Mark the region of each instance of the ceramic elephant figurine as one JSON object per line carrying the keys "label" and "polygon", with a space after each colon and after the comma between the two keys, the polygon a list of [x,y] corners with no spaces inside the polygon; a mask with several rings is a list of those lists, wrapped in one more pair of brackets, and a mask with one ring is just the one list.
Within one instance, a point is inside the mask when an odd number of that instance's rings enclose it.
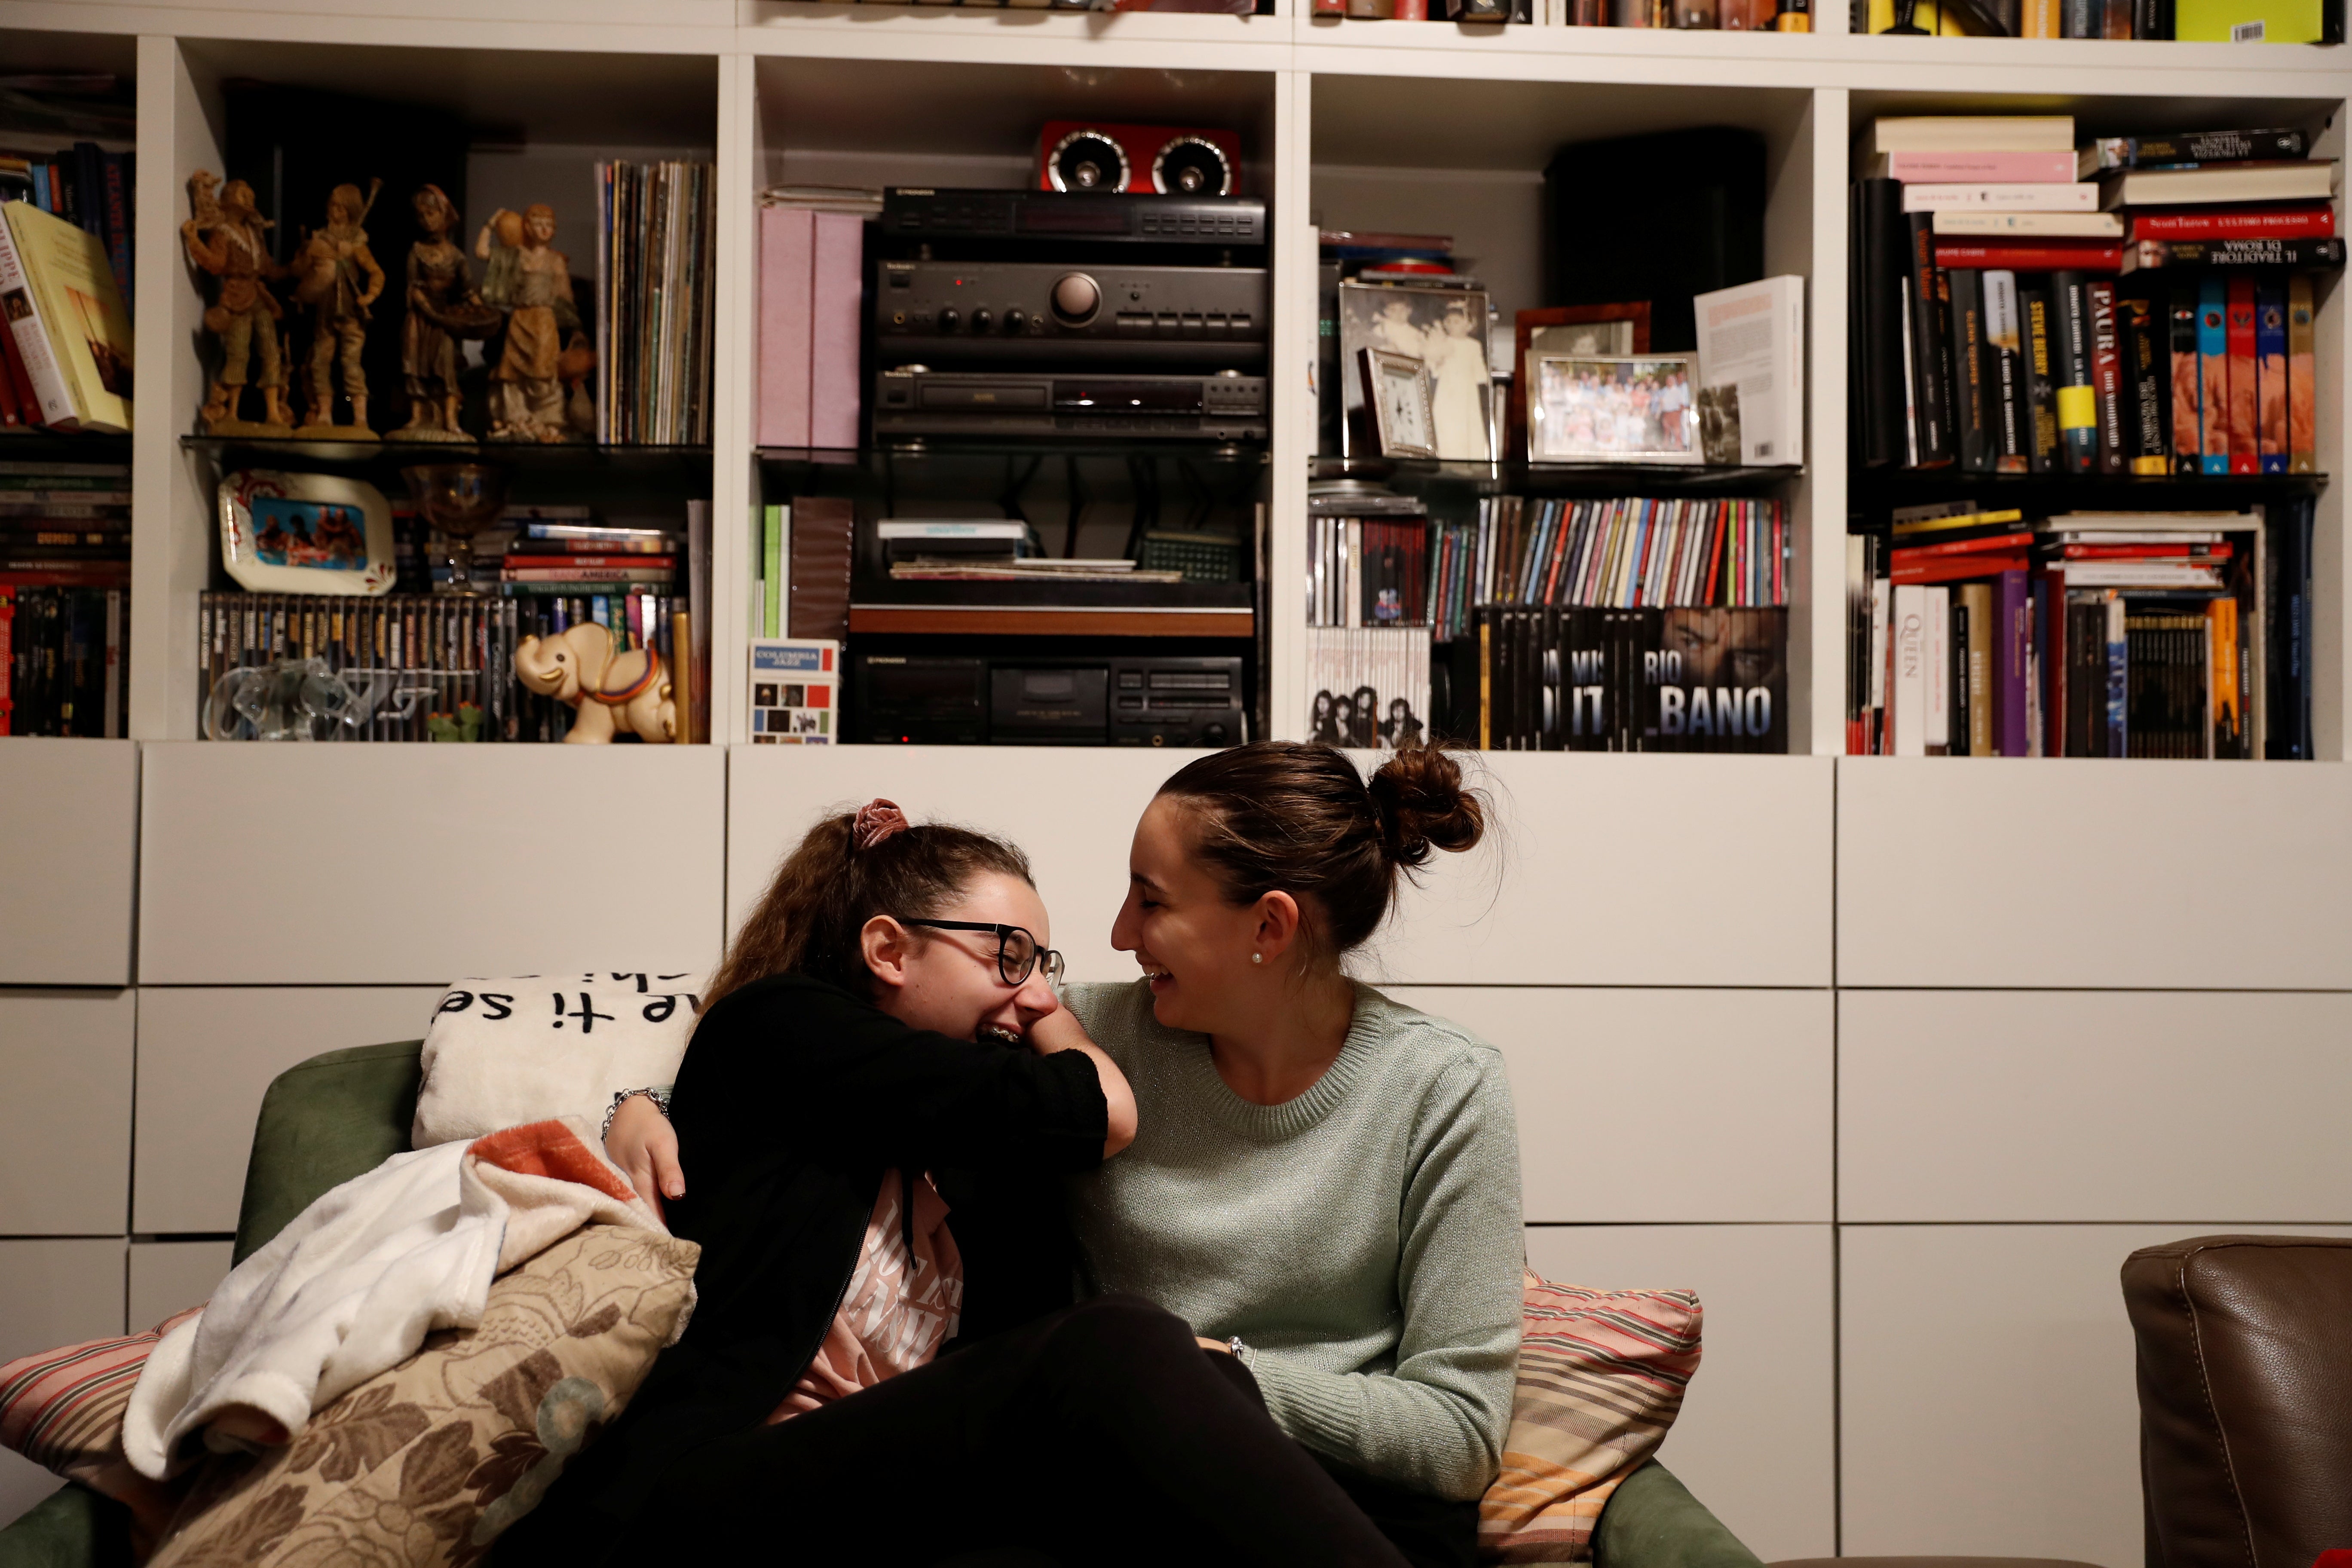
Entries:
{"label": "ceramic elephant figurine", "polygon": [[518,645],[514,658],[515,673],[524,688],[574,707],[575,716],[565,742],[603,743],[611,742],[618,730],[626,729],[646,742],[666,743],[675,740],[676,716],[672,682],[656,650],[642,648],[614,655],[612,635],[604,626],[591,622],[575,625],[551,637],[524,637]]}

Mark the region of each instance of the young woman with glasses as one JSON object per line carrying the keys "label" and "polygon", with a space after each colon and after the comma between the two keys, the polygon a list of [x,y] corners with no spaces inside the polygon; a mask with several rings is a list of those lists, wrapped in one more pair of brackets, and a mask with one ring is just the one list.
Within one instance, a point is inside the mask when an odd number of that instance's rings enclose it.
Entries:
{"label": "young woman with glasses", "polygon": [[1182,1320],[1130,1294],[1072,1302],[1076,1262],[1063,1181],[1119,1154],[1136,1135],[1135,1099],[1125,1076],[1059,1005],[1046,913],[1017,848],[948,825],[913,826],[887,801],[820,823],[787,858],[718,970],[668,1104],[635,1093],[616,1104],[607,1144],[677,1233],[702,1245],[693,1319],[617,1420],[499,1546],[500,1563],[678,1561],[1015,1564],[1148,1563],[1381,1564],[1403,1561],[1349,1496],[1275,1426],[1235,1356],[1206,1349]]}

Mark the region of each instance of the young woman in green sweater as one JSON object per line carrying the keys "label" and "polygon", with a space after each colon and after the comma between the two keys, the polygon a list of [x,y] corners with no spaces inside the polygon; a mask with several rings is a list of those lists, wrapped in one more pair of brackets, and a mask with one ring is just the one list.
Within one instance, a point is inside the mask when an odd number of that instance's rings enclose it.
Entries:
{"label": "young woman in green sweater", "polygon": [[[1393,1003],[1346,975],[1341,963],[1383,923],[1404,880],[1441,851],[1470,849],[1486,831],[1484,804],[1444,751],[1416,748],[1394,754],[1366,781],[1342,752],[1322,745],[1260,742],[1201,757],[1165,783],[1139,822],[1114,942],[1145,970],[1136,983],[1066,986],[1061,1002],[1132,1087],[1138,1131],[1121,1157],[1069,1180],[1073,1217],[1090,1288],[1153,1302],[1239,1359],[1269,1412],[1418,1568],[1473,1562],[1477,1499],[1495,1475],[1510,1411],[1519,1333],[1522,1247],[1515,1121],[1499,1053],[1455,1026]],[[642,1110],[613,1129],[614,1159],[673,1198],[685,1190],[669,1130]]]}

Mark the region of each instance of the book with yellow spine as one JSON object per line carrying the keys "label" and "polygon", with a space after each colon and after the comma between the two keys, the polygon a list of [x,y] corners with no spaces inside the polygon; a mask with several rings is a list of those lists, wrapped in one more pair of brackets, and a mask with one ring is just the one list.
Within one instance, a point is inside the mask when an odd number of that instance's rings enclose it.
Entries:
{"label": "book with yellow spine", "polygon": [[126,433],[131,428],[132,333],[102,238],[26,203],[16,201],[1,206],[26,285],[73,407],[74,427],[85,431]]}

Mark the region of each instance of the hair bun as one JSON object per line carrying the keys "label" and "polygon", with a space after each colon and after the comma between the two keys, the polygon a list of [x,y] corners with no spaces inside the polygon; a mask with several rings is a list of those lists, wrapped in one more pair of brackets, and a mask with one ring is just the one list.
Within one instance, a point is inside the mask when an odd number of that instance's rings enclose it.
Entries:
{"label": "hair bun", "polygon": [[1465,788],[1460,766],[1444,746],[1423,744],[1399,750],[1373,773],[1367,785],[1380,820],[1388,858],[1403,868],[1419,868],[1429,860],[1433,851],[1462,852],[1477,845],[1486,829],[1486,805],[1481,792]]}

